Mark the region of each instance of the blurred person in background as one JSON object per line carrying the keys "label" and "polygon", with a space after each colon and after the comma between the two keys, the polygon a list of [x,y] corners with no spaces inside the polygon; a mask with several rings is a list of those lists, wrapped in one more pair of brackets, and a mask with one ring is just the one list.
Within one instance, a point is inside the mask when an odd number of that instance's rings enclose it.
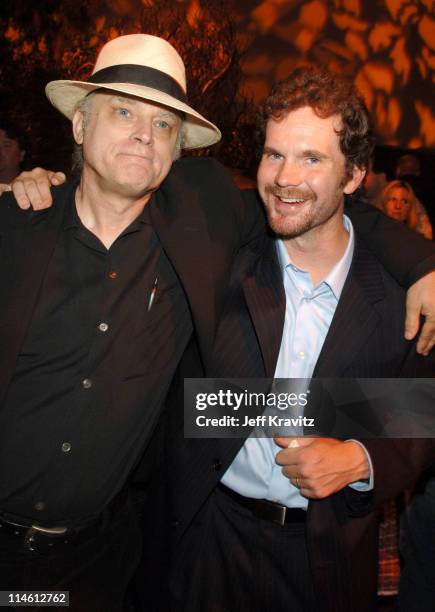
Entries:
{"label": "blurred person in background", "polygon": [[385,172],[375,172],[375,165],[373,159],[371,159],[365,176],[362,185],[365,199],[371,204],[375,206],[381,192],[388,182],[386,176]]}
{"label": "blurred person in background", "polygon": [[394,180],[387,184],[382,191],[378,199],[377,206],[382,210],[390,217],[400,222],[406,223],[409,228],[421,234],[428,239],[432,239],[433,235],[432,226],[428,216],[415,194],[411,186],[407,181],[401,180]]}
{"label": "blurred person in background", "polygon": [[422,212],[429,216],[432,224],[434,224],[435,220],[434,184],[433,175],[430,171],[426,171],[422,170],[420,158],[415,154],[408,153],[403,155],[398,159],[395,170],[395,178],[405,181],[411,186],[418,200]]}
{"label": "blurred person in background", "polygon": [[429,207],[433,199],[432,189],[430,187],[430,181],[422,173],[420,160],[415,154],[405,154],[398,158],[395,170],[395,178],[403,180],[410,184],[414,191],[414,192],[424,207]]}
{"label": "blurred person in background", "polygon": [[21,165],[24,159],[26,152],[26,136],[24,131],[17,124],[5,117],[0,117],[0,183],[9,183],[21,172]]}

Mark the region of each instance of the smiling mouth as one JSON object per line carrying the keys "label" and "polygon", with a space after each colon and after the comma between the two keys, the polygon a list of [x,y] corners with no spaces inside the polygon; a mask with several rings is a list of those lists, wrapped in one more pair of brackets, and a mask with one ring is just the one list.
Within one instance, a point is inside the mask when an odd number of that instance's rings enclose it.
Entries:
{"label": "smiling mouth", "polygon": [[302,203],[306,201],[306,199],[304,198],[285,198],[278,196],[276,196],[281,202],[286,203],[293,204]]}

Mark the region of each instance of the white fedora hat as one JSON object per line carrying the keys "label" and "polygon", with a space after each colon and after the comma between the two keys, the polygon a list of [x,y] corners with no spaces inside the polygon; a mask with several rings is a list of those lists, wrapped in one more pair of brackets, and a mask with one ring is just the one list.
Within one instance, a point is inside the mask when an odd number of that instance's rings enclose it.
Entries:
{"label": "white fedora hat", "polygon": [[185,69],[183,61],[172,45],[165,40],[151,35],[141,34],[132,34],[115,38],[103,46],[99,54],[91,76],[87,81],[58,80],[47,83],[46,94],[52,104],[69,119],[73,117],[77,104],[91,92],[102,88],[137,97],[175,109],[184,114],[184,137],[182,145],[185,150],[209,146],[219,141],[221,137],[220,130],[187,104]]}

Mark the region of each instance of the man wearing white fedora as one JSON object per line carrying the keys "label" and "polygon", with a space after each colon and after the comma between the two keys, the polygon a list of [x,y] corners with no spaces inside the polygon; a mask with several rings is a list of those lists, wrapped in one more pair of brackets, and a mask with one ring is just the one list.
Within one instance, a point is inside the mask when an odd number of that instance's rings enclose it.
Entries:
{"label": "man wearing white fedora", "polygon": [[[113,40],[103,47],[89,81],[54,81],[46,87],[50,101],[72,121],[74,139],[83,152],[81,180],[55,188],[54,205],[49,211],[21,213],[10,196],[4,196],[0,210],[1,258],[3,290],[0,300],[0,393],[0,578],[2,590],[68,590],[73,610],[122,610],[124,592],[141,553],[141,537],[130,502],[126,483],[145,451],[142,478],[159,469],[158,456],[150,446],[166,394],[181,356],[189,344],[205,373],[212,373],[214,335],[224,299],[234,254],[263,228],[263,219],[254,197],[242,198],[221,166],[210,159],[182,159],[173,164],[180,150],[209,146],[220,139],[220,130],[188,105],[183,62],[168,42],[149,35],[127,35]],[[409,284],[433,269],[433,251],[416,239],[412,262],[393,261],[397,238],[381,246],[397,275]],[[394,234],[397,228],[375,212],[356,212],[352,218],[357,230],[363,231],[374,247],[386,228]]]}
{"label": "man wearing white fedora", "polygon": [[[238,228],[245,223],[243,206],[226,174],[212,161],[184,163],[184,174],[195,173],[195,189],[183,196],[184,183],[175,171],[160,190],[182,143],[185,148],[205,147],[219,140],[221,132],[186,103],[184,65],[174,47],[158,37],[131,34],[111,41],[102,49],[89,82],[49,82],[46,93],[54,105],[72,120],[73,137],[84,153],[80,180],[55,189],[55,207],[44,213],[20,213],[8,193],[3,198],[0,215],[3,290],[1,299],[0,530],[0,590],[70,591],[70,608],[77,610],[121,610],[126,586],[141,555],[141,538],[124,484],[146,448],[157,421],[166,392],[184,348],[191,338],[193,317],[205,355],[210,349],[213,333],[213,314],[223,291],[213,283],[206,259],[220,264],[222,281],[231,262],[226,249],[235,250],[241,239]],[[220,180],[212,206],[220,214],[213,219],[201,213],[209,174]],[[175,195],[189,200],[179,212]],[[198,248],[205,258],[195,261]]]}

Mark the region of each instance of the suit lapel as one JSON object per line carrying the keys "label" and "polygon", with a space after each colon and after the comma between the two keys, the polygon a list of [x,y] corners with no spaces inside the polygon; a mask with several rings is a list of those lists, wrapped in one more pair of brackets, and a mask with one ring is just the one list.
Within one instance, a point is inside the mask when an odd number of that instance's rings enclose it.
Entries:
{"label": "suit lapel", "polygon": [[341,376],[349,363],[353,362],[364,344],[371,335],[381,320],[374,304],[385,297],[385,291],[378,264],[374,258],[364,246],[357,242],[353,261],[330,327],[314,370],[313,376]]}
{"label": "suit lapel", "polygon": [[277,260],[274,240],[268,237],[266,243],[265,250],[255,262],[243,280],[243,290],[256,332],[262,353],[265,369],[265,375],[273,378],[280,348],[284,322],[286,302],[281,273]]}

